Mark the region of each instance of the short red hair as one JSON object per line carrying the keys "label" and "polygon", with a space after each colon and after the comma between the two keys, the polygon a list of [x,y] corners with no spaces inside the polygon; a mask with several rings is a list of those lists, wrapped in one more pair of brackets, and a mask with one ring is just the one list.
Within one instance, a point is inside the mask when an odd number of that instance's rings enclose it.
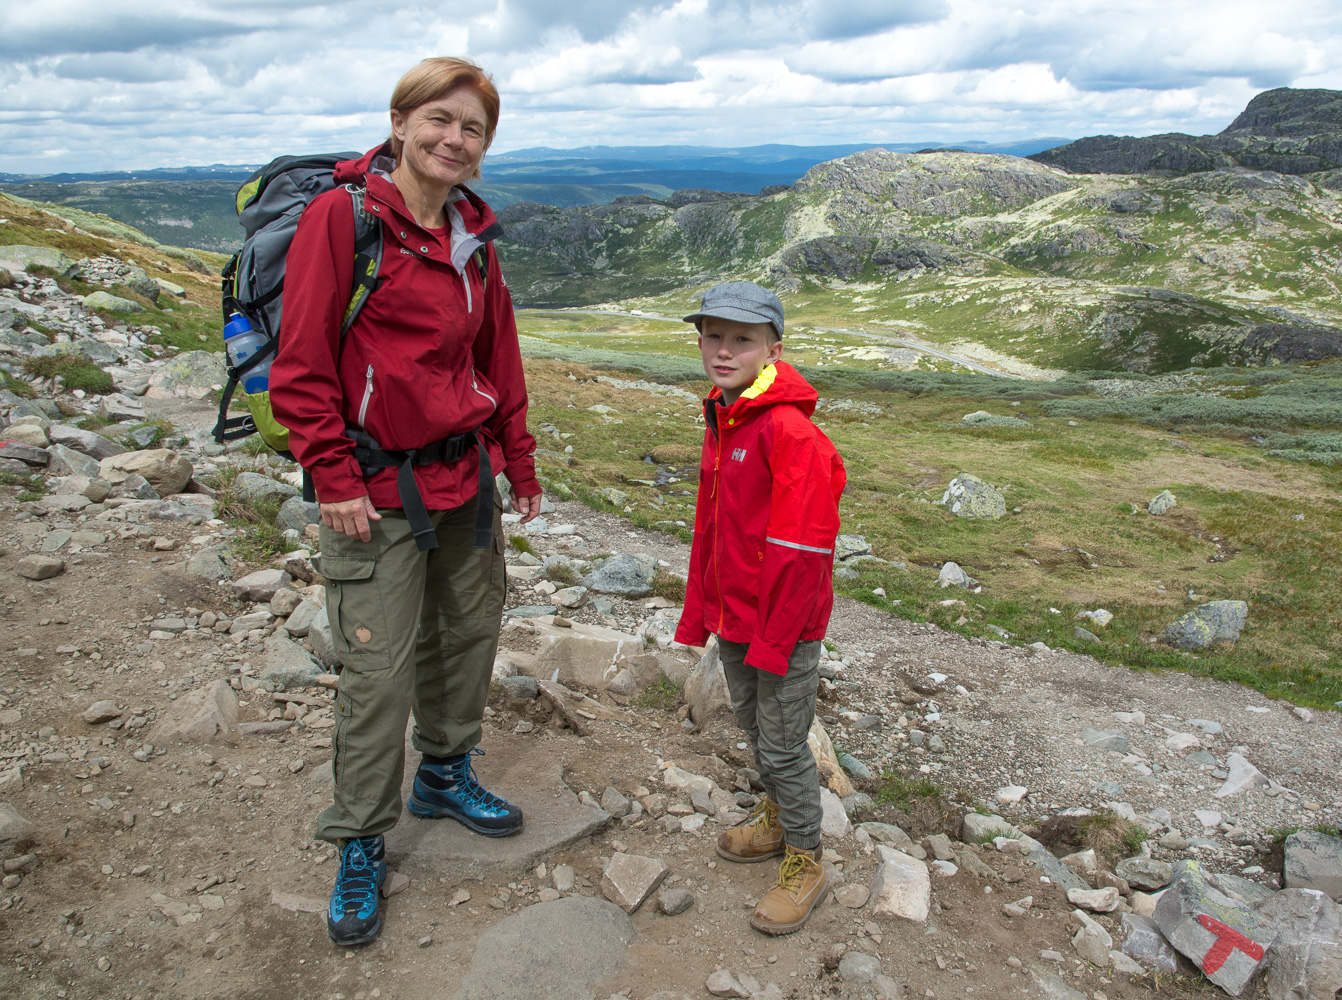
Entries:
{"label": "short red hair", "polygon": [[[422,61],[401,77],[394,89],[390,102],[390,109],[407,116],[415,109],[460,87],[465,87],[476,93],[483,106],[487,117],[486,149],[492,141],[499,120],[500,96],[490,76],[477,65],[469,61],[453,57],[431,57]],[[389,138],[393,154],[399,164],[403,143],[392,134]],[[472,176],[480,177],[478,167]]]}

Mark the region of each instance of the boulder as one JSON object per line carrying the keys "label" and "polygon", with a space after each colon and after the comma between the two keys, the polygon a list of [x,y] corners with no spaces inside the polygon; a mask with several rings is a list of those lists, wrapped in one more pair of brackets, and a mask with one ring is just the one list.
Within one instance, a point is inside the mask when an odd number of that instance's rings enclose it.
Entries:
{"label": "boulder", "polygon": [[841,562],[865,555],[871,555],[872,547],[864,536],[852,534],[841,534],[836,537],[834,552],[835,560]]}
{"label": "boulder", "polygon": [[1151,891],[1158,890],[1169,884],[1174,875],[1173,868],[1170,863],[1140,856],[1120,860],[1115,869],[1115,874],[1129,883],[1132,888]]}
{"label": "boulder", "polygon": [[1080,926],[1070,942],[1080,958],[1103,969],[1109,965],[1109,954],[1113,947],[1112,937],[1100,924],[1080,909],[1072,910],[1072,919]]}
{"label": "boulder", "polygon": [[314,657],[325,667],[334,669],[342,664],[340,656],[333,643],[329,615],[323,611],[312,618],[308,635],[308,641],[311,646]]}
{"label": "boulder", "polygon": [[301,533],[307,526],[321,523],[320,506],[316,503],[304,501],[300,495],[294,495],[286,499],[281,506],[277,516],[277,525],[282,529],[292,529]]}
{"label": "boulder", "polygon": [[191,743],[236,742],[238,738],[238,699],[227,682],[222,678],[205,687],[191,692],[175,701],[154,728],[156,741],[178,741]]}
{"label": "boulder", "polygon": [[561,684],[599,690],[609,689],[622,670],[628,670],[639,684],[655,683],[663,676],[684,675],[678,659],[671,652],[648,652],[641,637],[601,626],[575,623],[568,627],[560,627],[547,617],[536,621],[534,639],[528,651],[511,653],[511,658],[518,672],[540,679],[555,680]]}
{"label": "boulder", "polygon": [[52,424],[48,431],[51,442],[68,446],[99,461],[106,458],[125,453],[127,449],[114,441],[88,430],[61,424]]}
{"label": "boulder", "polygon": [[33,471],[47,466],[51,459],[51,454],[45,449],[5,440],[0,442],[0,459],[19,462],[30,467],[27,471]]}
{"label": "boulder", "polygon": [[146,414],[143,405],[132,398],[122,393],[114,393],[102,397],[99,401],[98,415],[104,419],[116,422],[127,420],[145,420]]}
{"label": "boulder", "polygon": [[46,449],[50,457],[47,468],[49,474],[55,476],[82,475],[89,479],[99,478],[100,465],[99,461],[77,450],[61,444],[53,444]]}
{"label": "boulder", "polygon": [[255,473],[243,472],[234,479],[231,488],[234,493],[243,498],[255,500],[270,496],[277,496],[286,498],[299,497],[301,491],[291,484]]}
{"label": "boulder", "polygon": [[1167,643],[1186,650],[1202,649],[1217,641],[1236,642],[1245,624],[1248,608],[1246,602],[1240,601],[1219,600],[1202,605],[1184,615],[1165,629],[1161,637]]}
{"label": "boulder", "polygon": [[293,637],[300,638],[308,636],[313,624],[319,618],[326,619],[325,609],[311,600],[304,599],[292,612],[285,623],[284,628]]}
{"label": "boulder", "polygon": [[1264,964],[1266,955],[1276,936],[1276,929],[1268,920],[1212,887],[1198,862],[1184,859],[1175,865],[1172,883],[1161,896],[1153,917],[1155,924],[1175,948],[1187,957],[1215,984],[1233,996],[1239,996]]}
{"label": "boulder", "polygon": [[123,713],[114,700],[95,701],[82,713],[81,717],[85,723],[92,725],[98,725],[121,717]]}
{"label": "boulder", "polygon": [[852,831],[852,825],[846,813],[842,800],[828,788],[822,787],[820,791],[822,810],[822,835],[834,839],[841,839],[848,836]]}
{"label": "boulder", "polygon": [[620,554],[611,557],[582,579],[582,585],[598,593],[638,597],[650,595],[658,561],[654,557],[643,554]]}
{"label": "boulder", "polygon": [[42,426],[34,422],[14,423],[0,433],[7,441],[28,446],[35,448],[44,449],[51,443],[47,430]]}
{"label": "boulder", "polygon": [[1158,516],[1166,513],[1177,505],[1177,501],[1174,495],[1168,490],[1164,490],[1148,502],[1147,509],[1148,513]]}
{"label": "boulder", "polygon": [[0,852],[7,857],[20,853],[23,848],[32,842],[37,828],[8,803],[0,803]]}
{"label": "boulder", "polygon": [[997,489],[976,476],[962,473],[951,481],[940,503],[947,505],[956,516],[971,519],[998,519],[1006,514],[1005,498]]}
{"label": "boulder", "polygon": [[190,461],[170,449],[152,449],[128,452],[103,459],[99,465],[97,477],[112,483],[124,483],[130,475],[139,475],[146,480],[159,496],[167,496],[182,492],[193,473],[193,467]]}
{"label": "boulder", "polygon": [[211,581],[226,580],[231,577],[230,563],[232,558],[225,545],[206,547],[191,557],[187,565],[187,573]]}
{"label": "boulder", "polygon": [[122,313],[136,313],[144,311],[144,307],[138,302],[115,295],[103,290],[99,290],[83,297],[83,303],[86,308],[92,310],[101,310]]}
{"label": "boulder", "polygon": [[64,561],[57,557],[43,554],[29,554],[18,560],[17,569],[19,575],[27,579],[38,581],[49,579],[58,575],[65,569]]}
{"label": "boulder", "polygon": [[855,788],[839,762],[833,744],[820,719],[816,716],[808,733],[808,743],[816,763],[821,783],[842,800],[853,794]]}
{"label": "boulder", "polygon": [[112,485],[110,496],[144,500],[159,499],[161,494],[141,475],[137,473],[130,473],[121,483]]}
{"label": "boulder", "polygon": [[1269,921],[1276,931],[1276,937],[1268,951],[1265,983],[1270,1000],[1315,1000],[1319,998],[1333,998],[1342,987],[1342,916],[1337,905],[1325,893],[1316,890],[1288,888],[1274,894],[1257,908],[1258,915]]}
{"label": "boulder", "polygon": [[1227,766],[1228,776],[1222,786],[1215,794],[1218,799],[1241,793],[1255,787],[1268,783],[1269,779],[1240,754],[1232,753],[1227,756]]}
{"label": "boulder", "polygon": [[696,725],[702,726],[715,715],[732,715],[732,707],[716,640],[712,640],[707,650],[690,673],[683,686],[682,695],[686,705],[690,707],[690,716]]}
{"label": "boulder", "polygon": [[1177,970],[1177,958],[1174,950],[1151,919],[1134,913],[1125,913],[1120,916],[1121,952],[1145,964],[1172,973]]}
{"label": "boulder", "polygon": [[870,911],[877,916],[894,916],[917,922],[925,922],[929,914],[931,887],[927,864],[900,851],[882,847],[881,851],[882,861],[870,884]]}
{"label": "boulder", "polygon": [[256,602],[267,602],[273,598],[276,591],[288,586],[291,581],[289,574],[283,570],[275,569],[262,569],[249,574],[231,583],[231,587],[240,599]]}
{"label": "boulder", "polygon": [[78,263],[56,248],[21,245],[7,245],[0,248],[0,259],[17,266],[7,268],[11,270],[25,270],[29,264],[52,269],[62,276],[70,276],[78,267]]}
{"label": "boulder", "polygon": [[259,678],[274,690],[285,691],[310,686],[317,683],[316,678],[325,672],[324,668],[288,636],[278,631],[265,638]]}
{"label": "boulder", "polygon": [[1342,839],[1314,830],[1305,830],[1288,835],[1285,844],[1285,887],[1290,888],[1310,889],[1321,891],[1336,900],[1342,900]]}
{"label": "boulder", "polygon": [[956,563],[948,560],[941,568],[939,574],[939,582],[942,589],[953,586],[965,588],[970,587],[970,579],[963,569]]}
{"label": "boulder", "polygon": [[227,378],[224,354],[204,351],[193,351],[181,354],[167,363],[150,377],[149,382],[151,394],[156,396],[175,395],[179,389],[190,396],[198,392],[202,395],[217,386],[223,385]]}

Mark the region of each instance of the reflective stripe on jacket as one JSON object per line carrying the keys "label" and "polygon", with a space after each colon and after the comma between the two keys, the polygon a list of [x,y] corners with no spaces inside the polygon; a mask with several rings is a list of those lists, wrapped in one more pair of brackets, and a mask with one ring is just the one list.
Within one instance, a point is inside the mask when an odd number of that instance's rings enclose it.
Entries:
{"label": "reflective stripe on jacket", "polygon": [[832,569],[834,544],[839,528],[838,501],[847,482],[842,460],[825,434],[811,420],[818,394],[792,366],[781,362],[766,369],[732,406],[721,405],[721,391],[715,388],[705,405],[706,428],[700,468],[700,482],[685,606],[674,639],[689,645],[704,645],[710,633],[749,646],[748,664],[776,674],[786,673],[788,657],[798,641],[822,639],[833,607]]}
{"label": "reflective stripe on jacket", "polygon": [[[361,427],[386,450],[414,449],[481,426],[493,469],[504,472],[519,497],[541,493],[534,471],[535,440],[526,427],[527,396],[511,300],[490,241],[502,231],[488,205],[464,188],[455,188],[447,206],[449,225],[441,233],[419,227],[389,176],[393,163],[385,145],[335,168],[336,181],[366,186],[365,210],[382,221],[384,247],[378,285],[342,342],[339,331],[353,281],[355,235],[351,198],[341,187],[315,198],[303,213],[287,257],[280,347],[270,372],[270,399],[276,417],[290,429],[291,450],[312,477],[319,502],[337,502],[368,494],[376,507],[401,507],[394,469],[379,470],[364,480],[344,428]],[[460,461],[416,466],[414,475],[428,509],[451,509],[469,501],[477,492],[479,457],[473,448]],[[488,256],[487,282],[469,256],[481,247]]]}

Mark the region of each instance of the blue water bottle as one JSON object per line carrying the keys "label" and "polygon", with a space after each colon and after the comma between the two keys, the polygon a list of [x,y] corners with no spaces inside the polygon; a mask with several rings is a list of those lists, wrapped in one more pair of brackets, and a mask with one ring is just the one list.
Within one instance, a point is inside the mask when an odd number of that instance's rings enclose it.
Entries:
{"label": "blue water bottle", "polygon": [[[268,339],[260,332],[255,330],[243,314],[234,312],[224,328],[224,339],[227,356],[232,367],[236,367],[263,347]],[[249,394],[264,392],[268,389],[268,377],[273,355],[260,362],[246,373],[242,384],[245,392]]]}

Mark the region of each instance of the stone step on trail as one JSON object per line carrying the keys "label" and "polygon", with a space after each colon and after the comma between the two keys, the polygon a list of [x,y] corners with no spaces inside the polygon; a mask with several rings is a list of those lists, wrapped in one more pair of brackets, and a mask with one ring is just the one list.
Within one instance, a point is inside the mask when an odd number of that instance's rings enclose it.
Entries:
{"label": "stone step on trail", "polygon": [[[519,871],[532,868],[547,855],[597,831],[610,823],[610,815],[598,807],[584,806],[562,780],[562,767],[541,743],[498,734],[486,727],[481,745],[487,753],[473,762],[483,786],[518,806],[524,814],[524,829],[518,834],[503,838],[482,837],[452,819],[423,820],[404,810],[399,824],[385,835],[388,852],[406,863],[473,878],[497,874],[516,878]],[[408,800],[420,754],[410,746],[407,733],[405,776],[401,793]]]}

